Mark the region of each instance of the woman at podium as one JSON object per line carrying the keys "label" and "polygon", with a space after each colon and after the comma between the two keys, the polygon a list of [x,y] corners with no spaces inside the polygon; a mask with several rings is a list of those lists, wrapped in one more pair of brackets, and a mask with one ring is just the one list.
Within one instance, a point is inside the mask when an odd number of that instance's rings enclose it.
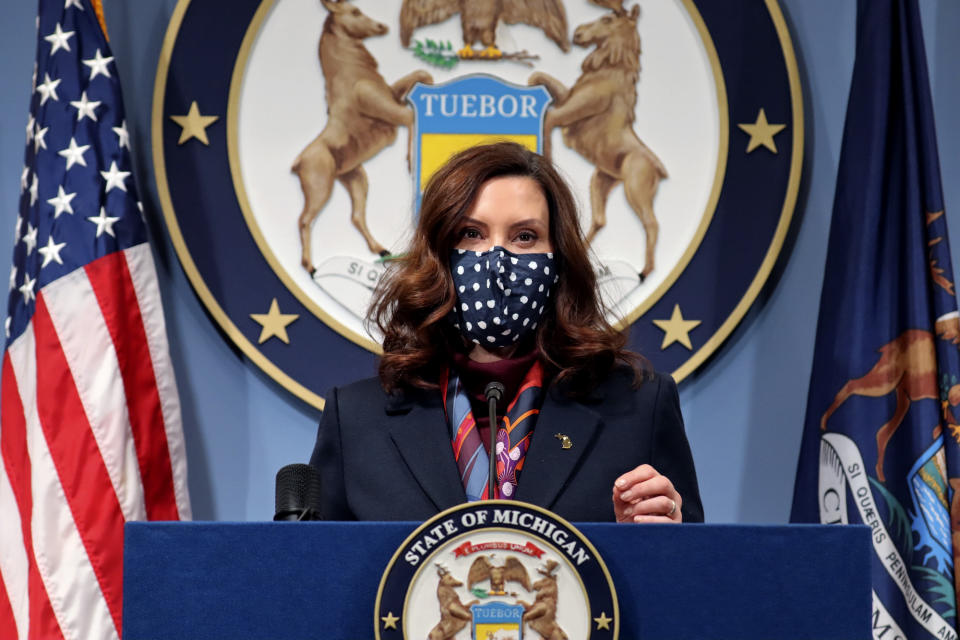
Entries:
{"label": "woman at podium", "polygon": [[[495,437],[496,476],[494,498],[525,501],[549,509],[571,521],[665,522],[704,520],[694,466],[684,429],[676,386],[671,377],[653,372],[642,358],[625,349],[626,337],[607,323],[571,191],[548,160],[512,142],[473,147],[456,155],[432,177],[424,190],[417,228],[408,251],[392,260],[376,291],[370,317],[384,335],[378,377],[334,389],[328,394],[311,462],[322,474],[323,518],[330,520],[423,520],[464,501],[487,499],[490,438]],[[502,385],[497,424],[492,435],[486,393],[492,382]]]}

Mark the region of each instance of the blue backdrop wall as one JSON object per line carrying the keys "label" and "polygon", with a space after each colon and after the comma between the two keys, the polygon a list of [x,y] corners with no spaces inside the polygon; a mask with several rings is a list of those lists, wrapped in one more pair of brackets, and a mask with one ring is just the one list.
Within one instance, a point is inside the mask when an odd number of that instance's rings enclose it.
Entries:
{"label": "blue backdrop wall", "polygon": [[[788,519],[811,365],[838,158],[854,54],[856,0],[781,0],[797,53],[804,93],[806,156],[800,197],[788,243],[764,292],[737,330],[705,367],[682,383],[680,394],[708,521],[753,523],[784,522]],[[295,399],[249,362],[223,338],[190,286],[171,246],[157,201],[151,159],[150,120],[154,77],[162,40],[176,0],[126,1],[104,0],[112,46],[122,81],[138,179],[154,242],[172,356],[179,384],[188,456],[191,495],[196,519],[261,520],[273,516],[273,474],[284,464],[308,459],[320,413]],[[35,49],[35,1],[5,2],[5,20],[0,23],[0,218],[0,256],[10,256],[23,156],[24,133]],[[921,0],[948,216],[956,270],[960,248],[960,102],[960,39],[960,4],[952,0]]]}

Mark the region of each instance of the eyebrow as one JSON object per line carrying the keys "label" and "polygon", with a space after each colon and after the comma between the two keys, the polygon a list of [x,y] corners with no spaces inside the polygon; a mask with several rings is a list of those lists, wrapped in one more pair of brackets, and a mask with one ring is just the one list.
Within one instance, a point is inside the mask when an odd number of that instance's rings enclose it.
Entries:
{"label": "eyebrow", "polygon": [[538,219],[534,218],[529,218],[527,219],[521,220],[511,225],[511,228],[522,226],[546,226],[546,223]]}
{"label": "eyebrow", "polygon": [[[534,218],[528,218],[512,223],[509,228],[514,228],[522,226],[549,226],[541,220]],[[478,226],[487,227],[488,224],[475,218],[467,217],[462,220],[462,224],[472,224]]]}

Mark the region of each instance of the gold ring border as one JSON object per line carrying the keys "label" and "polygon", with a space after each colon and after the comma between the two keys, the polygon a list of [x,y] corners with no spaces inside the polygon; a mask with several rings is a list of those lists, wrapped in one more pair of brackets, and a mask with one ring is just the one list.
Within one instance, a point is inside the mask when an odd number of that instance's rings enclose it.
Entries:
{"label": "gold ring border", "polygon": [[191,0],[178,0],[170,19],[160,52],[154,86],[151,131],[154,169],[158,195],[171,240],[185,272],[199,297],[221,328],[251,361],[298,398],[321,410],[324,408],[324,399],[292,378],[265,356],[246,338],[220,306],[206,285],[190,255],[178,224],[171,198],[165,167],[165,159],[162,141],[163,127],[163,105],[171,55],[183,19]]}
{"label": "gold ring border", "polygon": [[[602,557],[589,539],[568,521],[557,514],[536,505],[520,501],[499,499],[462,503],[438,513],[416,528],[397,548],[382,575],[375,602],[374,615],[375,640],[381,640],[379,613],[386,579],[400,555],[401,550],[430,526],[460,511],[479,506],[494,506],[514,507],[519,506],[544,514],[565,526],[577,536],[578,540],[592,552],[606,578],[613,602],[614,627],[611,640],[617,640],[619,636],[619,599],[610,573]],[[505,528],[501,527],[478,527],[474,531],[484,531]],[[404,599],[404,613],[407,605],[408,591]],[[583,585],[579,572],[575,572],[582,587]],[[545,544],[553,546],[549,541]],[[415,574],[422,570],[422,566]]]}
{"label": "gold ring border", "polygon": [[784,55],[793,108],[793,146],[791,158],[791,167],[786,194],[779,221],[773,239],[757,273],[741,300],[716,332],[708,339],[706,343],[671,374],[679,383],[704,362],[726,340],[742,319],[760,292],[772,271],[781,250],[791,223],[798,195],[804,147],[804,133],[802,91],[795,52],[786,22],[777,0],[764,0],[775,27]]}
{"label": "gold ring border", "polygon": [[[555,546],[552,542],[544,541],[546,538],[537,538],[535,539],[558,556],[562,558],[563,562],[570,568],[576,577],[582,593],[586,599],[588,617],[591,612],[590,597],[583,582],[582,577],[566,555]],[[504,527],[484,527],[474,529],[468,532],[464,532],[449,539],[449,542],[442,547],[447,548],[457,541],[468,537],[475,533],[500,532],[515,534],[523,530],[511,529]],[[417,569],[409,584],[412,584],[417,581],[421,573],[427,568],[428,563],[424,562]],[[410,607],[409,603],[410,599],[411,591],[408,587],[404,600],[402,615],[405,616]],[[431,559],[437,553],[443,549],[439,549],[430,555]],[[375,613],[379,621],[379,608]],[[592,620],[588,625],[588,630],[590,630]]]}
{"label": "gold ring border", "polygon": [[627,329],[647,312],[673,285],[679,278],[699,248],[715,213],[725,177],[726,161],[729,145],[730,120],[725,82],[721,65],[711,36],[693,0],[681,0],[698,31],[711,64],[717,94],[716,98],[719,111],[719,140],[717,160],[712,190],[699,225],[687,248],[663,282],[634,309],[614,325],[620,331]]}
{"label": "gold ring border", "polygon": [[[264,19],[277,0],[263,0],[249,25],[235,62],[228,104],[228,151],[235,192],[249,230],[261,252],[277,276],[303,305],[342,336],[378,355],[382,354],[382,348],[378,343],[348,328],[330,316],[296,283],[279,263],[270,246],[263,237],[248,201],[241,175],[238,153],[238,117],[239,96],[250,51]],[[708,30],[693,0],[681,0],[701,38],[712,68],[719,114],[719,138],[718,153],[712,189],[696,232],[667,278],[633,310],[614,324],[618,330],[625,330],[651,308],[679,278],[697,251],[713,218],[723,185],[729,142],[729,113],[725,83],[718,55]]]}
{"label": "gold ring border", "polygon": [[277,0],[261,0],[261,3],[248,26],[235,60],[229,91],[227,121],[227,144],[229,164],[233,181],[235,193],[248,228],[262,254],[276,275],[291,293],[308,309],[328,326],[345,338],[378,355],[382,355],[382,347],[372,339],[354,331],[341,323],[326,312],[300,287],[280,264],[268,242],[264,238],[249,203],[242,177],[238,149],[239,96],[241,92],[246,69],[246,64],[254,42],[266,17],[275,4]]}

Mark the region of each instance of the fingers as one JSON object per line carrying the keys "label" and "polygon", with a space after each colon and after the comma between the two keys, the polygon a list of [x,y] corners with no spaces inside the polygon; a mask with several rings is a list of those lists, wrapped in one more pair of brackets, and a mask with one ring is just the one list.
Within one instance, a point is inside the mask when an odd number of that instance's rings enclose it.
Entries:
{"label": "fingers", "polygon": [[615,482],[615,487],[623,492],[636,484],[655,477],[659,475],[655,468],[648,464],[643,464],[621,475]]}
{"label": "fingers", "polygon": [[670,517],[675,514],[675,510],[679,508],[676,501],[666,496],[661,495],[633,503],[628,506],[624,509],[624,515],[631,516],[657,516]]}
{"label": "fingers", "polygon": [[621,489],[619,485],[615,485],[614,495],[618,495],[619,499],[625,502],[634,502],[638,500],[643,500],[657,496],[668,496],[672,497],[676,492],[670,479],[655,472],[654,475],[648,477],[644,475],[643,479],[631,484],[627,484]]}
{"label": "fingers", "polygon": [[682,522],[681,512],[682,500],[669,478],[660,474],[652,466],[644,464],[626,473],[616,479],[613,491],[614,511],[618,522]]}
{"label": "fingers", "polygon": [[663,496],[658,496],[626,505],[618,512],[618,522],[662,522],[666,523],[682,521],[679,501]]}
{"label": "fingers", "polygon": [[651,523],[672,524],[678,522],[671,517],[660,515],[638,515],[624,521],[624,522],[640,524]]}

